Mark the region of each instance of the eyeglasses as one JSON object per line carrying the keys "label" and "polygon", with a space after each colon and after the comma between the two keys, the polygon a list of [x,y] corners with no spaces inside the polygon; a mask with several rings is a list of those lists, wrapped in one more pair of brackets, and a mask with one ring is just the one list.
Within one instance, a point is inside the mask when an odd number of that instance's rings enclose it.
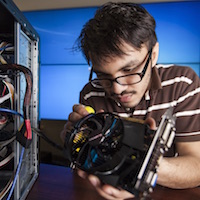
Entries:
{"label": "eyeglasses", "polygon": [[[145,74],[149,64],[151,58],[152,52],[152,48],[147,54],[144,60],[146,59],[147,55],[149,55],[144,67],[141,73],[137,73],[129,74],[117,77],[118,78],[112,79],[98,79],[98,78],[91,80],[92,79],[92,75],[93,71],[91,68],[91,71],[89,81],[93,86],[93,87],[98,88],[111,88],[113,84],[113,82],[117,82],[119,84],[124,86],[129,85],[137,84],[137,83],[141,82]],[[143,60],[142,64],[144,62]]]}

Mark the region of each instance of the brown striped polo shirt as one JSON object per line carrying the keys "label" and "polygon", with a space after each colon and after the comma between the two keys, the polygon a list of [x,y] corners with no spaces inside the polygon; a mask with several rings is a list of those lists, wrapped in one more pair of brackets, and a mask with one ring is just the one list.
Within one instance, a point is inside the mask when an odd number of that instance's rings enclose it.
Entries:
{"label": "brown striped polo shirt", "polygon": [[[102,109],[109,112],[116,113],[121,116],[128,117],[132,117],[136,118],[145,119],[149,117],[153,117],[156,122],[157,127],[161,121],[161,117],[170,106],[174,107],[174,114],[176,117],[176,133],[175,142],[179,142],[200,141],[200,80],[198,76],[191,68],[182,66],[170,65],[160,65],[160,64],[153,67],[152,72],[152,76],[151,85],[150,89],[146,92],[142,100],[136,107],[132,108],[125,108],[108,96],[108,95],[103,89],[95,88],[89,83],[85,85],[80,94],[80,103],[86,105],[93,107],[96,111]],[[175,149],[173,147],[173,154],[175,153]]]}

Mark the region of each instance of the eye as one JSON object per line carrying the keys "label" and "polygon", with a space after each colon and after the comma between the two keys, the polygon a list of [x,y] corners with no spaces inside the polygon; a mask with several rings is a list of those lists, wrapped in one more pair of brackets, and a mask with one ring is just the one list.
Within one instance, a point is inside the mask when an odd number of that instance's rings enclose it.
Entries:
{"label": "eye", "polygon": [[131,65],[133,66],[128,66],[122,69],[123,72],[126,73],[132,73],[130,74],[137,73],[138,72],[141,66],[142,65],[136,65],[138,66],[133,65],[135,66]]}
{"label": "eye", "polygon": [[107,75],[102,73],[98,73],[97,72],[96,77],[98,77],[98,79],[102,79],[107,78]]}
{"label": "eye", "polygon": [[131,67],[132,68],[125,68],[124,67],[123,72],[127,73],[135,71],[135,68]]}
{"label": "eye", "polygon": [[132,71],[132,68],[127,68],[129,69],[124,69],[125,72],[129,72]]}

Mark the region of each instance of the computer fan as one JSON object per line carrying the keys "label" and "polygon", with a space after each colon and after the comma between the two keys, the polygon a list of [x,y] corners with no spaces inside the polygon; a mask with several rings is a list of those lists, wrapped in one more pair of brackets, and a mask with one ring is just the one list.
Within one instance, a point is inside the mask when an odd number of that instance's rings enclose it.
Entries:
{"label": "computer fan", "polygon": [[88,173],[96,175],[103,182],[111,185],[115,187],[122,188],[132,193],[136,196],[146,195],[153,190],[156,183],[158,162],[159,158],[163,156],[164,152],[169,149],[173,141],[175,133],[174,127],[175,123],[175,119],[172,115],[172,109],[169,109],[163,116],[160,125],[156,131],[152,130],[141,120],[129,118],[122,118],[111,113],[105,113],[91,114],[85,117],[76,123],[73,130],[66,135],[65,146],[66,155],[71,164],[71,168],[77,168],[83,170]]}

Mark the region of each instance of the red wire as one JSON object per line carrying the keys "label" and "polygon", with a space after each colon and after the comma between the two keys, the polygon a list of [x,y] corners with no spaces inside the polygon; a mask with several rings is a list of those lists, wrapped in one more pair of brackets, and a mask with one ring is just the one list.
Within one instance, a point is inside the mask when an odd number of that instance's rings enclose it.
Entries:
{"label": "red wire", "polygon": [[6,90],[6,86],[4,84],[4,89],[1,96],[4,96]]}

